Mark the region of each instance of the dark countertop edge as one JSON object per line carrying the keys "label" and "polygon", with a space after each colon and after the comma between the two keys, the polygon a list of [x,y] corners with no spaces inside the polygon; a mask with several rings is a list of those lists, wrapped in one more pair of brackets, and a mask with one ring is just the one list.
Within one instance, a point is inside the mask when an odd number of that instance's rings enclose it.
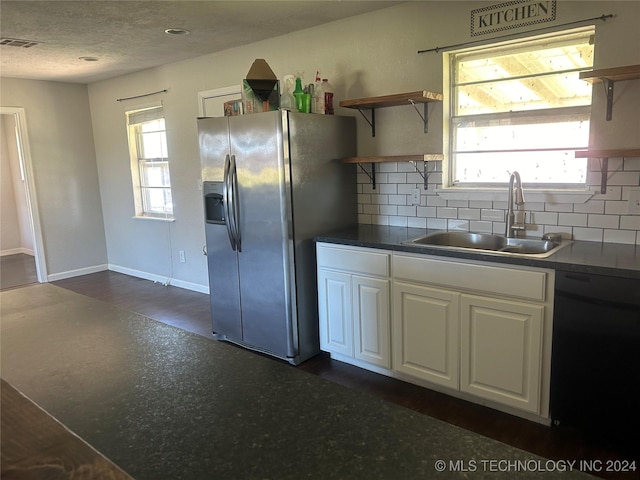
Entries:
{"label": "dark countertop edge", "polygon": [[[526,266],[580,273],[606,275],[615,277],[640,279],[640,250],[636,245],[614,244],[605,244],[597,242],[574,241],[547,258],[511,256],[470,251],[448,250],[435,247],[406,245],[403,242],[431,233],[443,230],[403,227],[396,227],[377,225],[359,224],[348,228],[316,235],[314,241],[319,242],[420,254],[435,256]],[[617,253],[610,250],[620,250],[620,254],[624,259],[624,266],[620,266]]]}

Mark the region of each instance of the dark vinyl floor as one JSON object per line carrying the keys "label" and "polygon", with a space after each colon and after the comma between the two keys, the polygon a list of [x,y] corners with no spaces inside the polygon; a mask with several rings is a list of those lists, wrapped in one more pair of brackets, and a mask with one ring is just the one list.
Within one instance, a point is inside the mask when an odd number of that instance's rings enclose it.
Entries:
{"label": "dark vinyl floor", "polygon": [[[640,453],[626,451],[624,446],[613,445],[605,438],[590,435],[560,427],[548,427],[397,380],[330,359],[326,354],[322,354],[296,367],[348,387],[380,397],[386,400],[549,459],[558,460],[599,461],[604,466],[608,460],[635,460],[639,469]],[[169,324],[211,338],[208,295],[198,293],[175,287],[167,286],[113,272],[102,272],[53,282],[58,286],[116,305]],[[603,478],[640,478],[640,472],[621,474],[603,471],[599,472],[589,471]]]}

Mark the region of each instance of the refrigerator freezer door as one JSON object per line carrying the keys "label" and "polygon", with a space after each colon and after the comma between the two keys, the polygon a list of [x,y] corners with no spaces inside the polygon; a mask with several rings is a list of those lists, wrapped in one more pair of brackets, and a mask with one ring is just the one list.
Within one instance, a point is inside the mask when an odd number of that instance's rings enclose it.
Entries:
{"label": "refrigerator freezer door", "polygon": [[[227,336],[238,341],[242,341],[242,325],[237,253],[233,251],[227,229],[228,216],[225,212],[225,222],[215,223],[205,223],[205,231],[206,239],[212,324],[214,333]],[[229,141],[227,125],[227,119],[223,118],[198,119],[199,137],[203,182],[215,182],[222,184],[224,180],[225,161],[229,156]],[[227,204],[221,207],[226,210]]]}
{"label": "refrigerator freezer door", "polygon": [[282,112],[275,112],[234,117],[229,118],[231,153],[235,158],[237,182],[238,234],[242,239],[242,250],[238,255],[238,259],[242,308],[243,342],[283,357],[294,357],[291,318],[291,263],[293,259],[290,202],[289,168],[283,163]]}

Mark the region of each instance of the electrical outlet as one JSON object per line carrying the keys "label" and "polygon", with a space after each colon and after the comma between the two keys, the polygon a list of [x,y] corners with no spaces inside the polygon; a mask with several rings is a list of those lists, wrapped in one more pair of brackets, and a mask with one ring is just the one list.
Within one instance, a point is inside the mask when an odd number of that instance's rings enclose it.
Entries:
{"label": "electrical outlet", "polygon": [[411,191],[412,199],[412,204],[415,205],[419,205],[420,203],[420,190],[419,188],[415,188]]}
{"label": "electrical outlet", "polygon": [[630,189],[628,195],[628,200],[627,213],[633,215],[640,215],[640,189]]}
{"label": "electrical outlet", "polygon": [[181,250],[180,252],[179,250],[179,261],[182,263],[186,263],[186,260],[185,251]]}

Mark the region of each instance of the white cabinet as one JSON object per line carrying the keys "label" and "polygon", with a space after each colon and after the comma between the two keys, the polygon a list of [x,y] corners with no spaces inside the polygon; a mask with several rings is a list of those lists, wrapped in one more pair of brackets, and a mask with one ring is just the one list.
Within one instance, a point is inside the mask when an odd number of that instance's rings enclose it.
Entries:
{"label": "white cabinet", "polygon": [[459,354],[458,343],[460,295],[451,291],[398,281],[394,283],[393,298],[393,366],[394,370],[443,386],[458,389],[458,362]]}
{"label": "white cabinet", "polygon": [[542,331],[545,307],[542,305],[470,295],[461,295],[460,335],[460,390],[476,396],[535,413],[539,411],[542,361]]}
{"label": "white cabinet", "polygon": [[393,258],[392,370],[401,373],[404,379],[415,379],[450,388],[469,395],[544,417],[548,416],[548,386],[550,374],[550,344],[553,271],[435,258],[417,255],[396,253]]}
{"label": "white cabinet", "polygon": [[318,243],[317,249],[319,319],[320,323],[320,348],[331,353],[341,355],[343,360],[351,358],[384,368],[390,368],[390,284],[389,273],[390,255],[382,250],[366,249]]}

